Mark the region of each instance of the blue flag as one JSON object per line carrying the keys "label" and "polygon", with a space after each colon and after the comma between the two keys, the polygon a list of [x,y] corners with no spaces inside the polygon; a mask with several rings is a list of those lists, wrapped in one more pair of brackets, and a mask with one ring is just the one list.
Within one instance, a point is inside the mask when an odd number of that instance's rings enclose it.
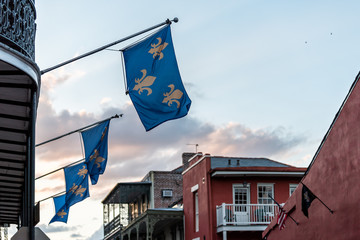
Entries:
{"label": "blue flag", "polygon": [[168,25],[159,31],[142,41],[123,50],[126,73],[127,90],[144,127],[148,131],[166,121],[179,118],[186,116],[190,108],[191,101],[187,94],[183,85],[177,63],[171,36],[170,25]]}
{"label": "blue flag", "polygon": [[91,180],[92,185],[94,185],[98,182],[99,174],[103,174],[105,170],[108,156],[108,135],[110,120],[104,122],[81,133],[82,135],[85,151],[85,159]]}
{"label": "blue flag", "polygon": [[87,166],[84,162],[79,164],[75,165],[64,169],[66,185],[66,196],[65,201],[67,209],[68,208],[73,205],[89,197],[89,191],[88,186],[89,188],[88,179],[88,171]]}
{"label": "blue flag", "polygon": [[53,198],[55,207],[55,215],[51,220],[49,224],[56,221],[61,222],[67,223],[69,211],[69,208],[66,207],[65,200],[65,194]]}

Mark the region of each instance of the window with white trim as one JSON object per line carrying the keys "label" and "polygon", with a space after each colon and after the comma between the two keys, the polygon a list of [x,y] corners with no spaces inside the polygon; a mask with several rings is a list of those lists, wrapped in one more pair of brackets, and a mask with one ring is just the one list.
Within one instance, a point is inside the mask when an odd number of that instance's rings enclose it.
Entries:
{"label": "window with white trim", "polygon": [[248,210],[247,205],[245,204],[249,204],[250,200],[249,199],[249,188],[250,186],[246,184],[234,184],[233,187],[233,203],[235,204],[234,209],[234,211],[239,212],[247,212]]}
{"label": "window with white trim", "polygon": [[291,196],[295,190],[298,185],[299,184],[290,184],[289,187],[289,196]]}
{"label": "window with white trim", "polygon": [[258,184],[258,203],[261,204],[273,204],[273,200],[270,197],[274,198],[274,185],[272,184]]}
{"label": "window with white trim", "polygon": [[199,205],[198,198],[198,194],[197,190],[194,194],[194,206],[195,222],[195,232],[198,232],[199,230]]}
{"label": "window with white trim", "polygon": [[[258,203],[261,204],[273,204],[273,202],[272,198],[274,198],[274,184],[258,184]],[[260,212],[259,213],[262,218],[266,217],[267,216],[274,216],[274,209],[273,205],[265,205],[260,208],[259,209]]]}

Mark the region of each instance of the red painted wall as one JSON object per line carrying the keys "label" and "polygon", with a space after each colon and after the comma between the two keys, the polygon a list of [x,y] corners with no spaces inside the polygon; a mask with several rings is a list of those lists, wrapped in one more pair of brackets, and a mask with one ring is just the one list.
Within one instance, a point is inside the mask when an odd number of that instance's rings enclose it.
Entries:
{"label": "red painted wall", "polygon": [[301,202],[302,198],[301,187],[297,188],[293,197],[289,199],[285,206],[285,210],[289,210],[295,208],[290,215],[300,223],[297,227],[290,219],[286,219],[286,228],[280,232],[274,221],[263,234],[268,240],[289,239],[299,240],[308,239],[335,239],[343,240],[360,239],[360,208],[359,204],[360,196],[360,93],[360,85],[357,83],[334,124],[329,134],[317,156],[308,174],[303,180],[310,189],[316,195],[334,211],[333,215],[316,198],[312,203],[308,211],[309,217],[305,217],[301,210]]}
{"label": "red painted wall", "polygon": [[[205,235],[205,239],[210,239],[209,233],[210,231],[210,213],[209,209],[210,205],[208,195],[209,195],[208,190],[207,184],[208,184],[207,178],[207,174],[209,167],[209,163],[208,159],[204,159],[204,160],[183,175],[183,201],[184,205],[185,227],[185,239],[191,239],[199,237],[201,240]],[[199,210],[199,231],[195,233],[195,222],[194,215],[195,217],[194,206],[194,194],[191,190],[191,188],[198,184],[199,188],[198,187]],[[198,158],[193,160],[195,163]]]}

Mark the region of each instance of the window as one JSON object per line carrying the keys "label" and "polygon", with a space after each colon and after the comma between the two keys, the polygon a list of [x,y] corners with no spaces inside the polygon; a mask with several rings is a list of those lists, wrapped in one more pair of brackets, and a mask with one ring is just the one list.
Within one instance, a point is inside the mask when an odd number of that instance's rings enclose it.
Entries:
{"label": "window", "polygon": [[[274,185],[272,184],[258,184],[258,203],[261,204],[273,204],[273,199],[272,201],[271,197],[274,198]],[[261,207],[261,215],[262,217],[267,216],[274,216],[274,209],[273,205],[266,205]]]}
{"label": "window", "polygon": [[165,198],[169,198],[173,197],[173,193],[172,189],[163,189],[162,192],[162,197]]}
{"label": "window", "polygon": [[239,185],[235,185],[234,184],[233,189],[234,204],[247,204],[248,202],[248,189],[247,187],[243,187]]}
{"label": "window", "polygon": [[195,212],[194,210],[195,216],[195,232],[198,232],[199,230],[199,209],[198,196],[198,192],[195,192],[194,197],[194,206],[195,210],[194,208]]}
{"label": "window", "polygon": [[248,210],[248,206],[245,204],[249,204],[250,200],[249,199],[250,195],[249,192],[250,186],[247,184],[234,184],[233,187],[233,203],[235,204],[234,209],[235,212],[247,212]]}
{"label": "window", "polygon": [[299,184],[290,184],[289,187],[289,196],[291,196],[295,190],[298,185]]}
{"label": "window", "polygon": [[258,203],[261,204],[273,204],[273,200],[268,196],[270,195],[273,199],[274,197],[273,184],[258,184]]}

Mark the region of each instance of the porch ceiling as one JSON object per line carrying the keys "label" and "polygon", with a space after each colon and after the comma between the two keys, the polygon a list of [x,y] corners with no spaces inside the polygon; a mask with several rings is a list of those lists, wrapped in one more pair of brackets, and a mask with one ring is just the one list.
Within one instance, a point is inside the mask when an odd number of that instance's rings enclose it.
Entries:
{"label": "porch ceiling", "polygon": [[108,195],[102,202],[103,204],[116,203],[130,203],[139,196],[149,193],[151,185],[151,182],[128,182],[126,183],[118,183]]}
{"label": "porch ceiling", "polygon": [[27,141],[30,133],[31,123],[32,92],[36,87],[31,78],[22,71],[7,63],[0,60],[0,225],[5,224],[17,224],[22,210],[22,200],[24,195],[25,169],[27,161],[28,148]]}

